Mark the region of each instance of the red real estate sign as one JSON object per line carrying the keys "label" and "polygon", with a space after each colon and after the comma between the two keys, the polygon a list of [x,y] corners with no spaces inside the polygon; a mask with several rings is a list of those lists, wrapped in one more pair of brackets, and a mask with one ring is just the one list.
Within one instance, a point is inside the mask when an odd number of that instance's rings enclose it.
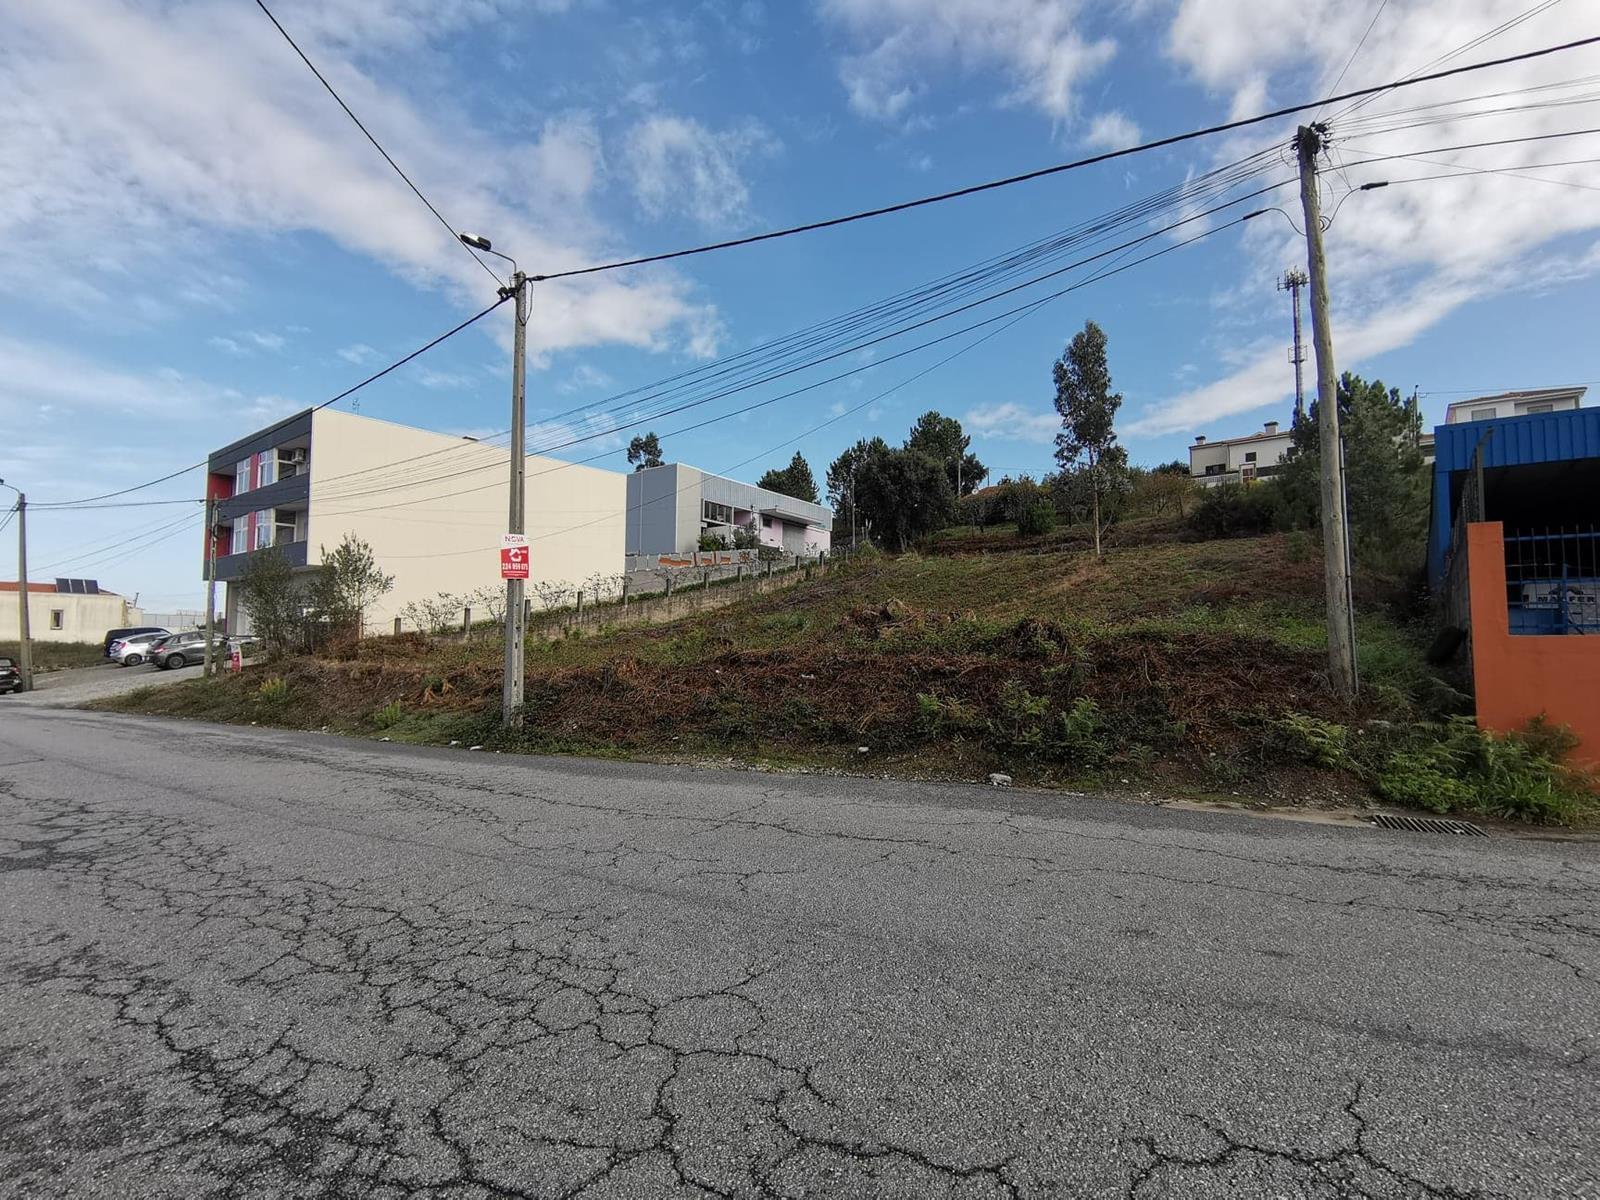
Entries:
{"label": "red real estate sign", "polygon": [[530,557],[526,534],[505,534],[502,538],[500,557],[502,578],[527,580],[530,576]]}

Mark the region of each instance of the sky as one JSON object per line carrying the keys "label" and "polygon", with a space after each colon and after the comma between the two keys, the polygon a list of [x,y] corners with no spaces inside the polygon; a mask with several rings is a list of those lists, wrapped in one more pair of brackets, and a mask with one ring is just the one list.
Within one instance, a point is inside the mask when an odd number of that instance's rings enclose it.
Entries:
{"label": "sky", "polygon": [[[537,275],[757,233],[965,186],[1400,77],[1600,33],[1584,0],[942,0],[277,0],[272,11],[452,227],[483,234]],[[496,285],[367,142],[256,5],[245,0],[0,0],[0,129],[0,479],[29,493],[31,577],[86,576],[162,611],[202,601],[198,504],[200,472],[120,498],[139,507],[50,509],[175,471],[271,421],[327,399],[493,302]],[[1288,417],[1293,397],[1289,300],[1275,281],[1306,258],[1291,151],[1295,119],[1283,119],[870,221],[665,263],[533,284],[528,385],[529,445],[621,470],[629,436],[655,430],[669,459],[751,479],[803,452],[816,474],[858,437],[900,438],[928,408],[961,419],[992,478],[1052,468],[1052,362],[1087,319],[1106,329],[1121,439],[1137,464],[1183,458],[1194,435],[1230,437]],[[1430,424],[1450,401],[1479,392],[1600,380],[1591,327],[1600,308],[1600,136],[1547,137],[1600,125],[1600,46],[1327,107],[1333,147],[1322,179],[1336,364],[1420,395]],[[1226,198],[1279,185],[1211,217],[1193,196],[1142,217],[1119,237],[1150,240],[1052,281],[693,411],[637,424],[644,388],[1080,225],[1253,155],[1254,175]],[[511,317],[507,307],[357,395],[363,415],[486,437],[508,425]],[[1069,294],[922,349],[914,347],[1074,282]],[[731,411],[800,387],[809,389],[741,416]]]}

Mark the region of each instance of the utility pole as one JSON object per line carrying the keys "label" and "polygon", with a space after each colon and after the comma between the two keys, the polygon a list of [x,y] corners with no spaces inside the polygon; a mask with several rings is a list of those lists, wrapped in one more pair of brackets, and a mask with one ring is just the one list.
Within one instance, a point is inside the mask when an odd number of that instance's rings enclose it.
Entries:
{"label": "utility pole", "polygon": [[1316,162],[1317,155],[1323,146],[1323,125],[1300,126],[1295,139],[1307,240],[1314,350],[1316,358],[1321,471],[1320,499],[1325,561],[1325,596],[1330,676],[1336,695],[1353,699],[1356,689],[1354,624],[1349,579],[1349,531],[1346,517],[1342,443],[1337,405],[1337,380],[1332,343]]}
{"label": "utility pole", "polygon": [[1295,375],[1295,392],[1294,423],[1298,424],[1304,417],[1303,365],[1304,359],[1301,325],[1300,291],[1308,282],[1307,274],[1297,268],[1291,268],[1284,273],[1278,284],[1279,291],[1290,291],[1292,298],[1293,326],[1294,339],[1291,354]]}
{"label": "utility pole", "polygon": [[33,683],[27,554],[26,517],[26,495],[18,490],[17,512],[18,528],[18,580],[21,690],[27,692],[33,690]]}
{"label": "utility pole", "polygon": [[203,676],[209,679],[213,673],[213,637],[215,621],[216,543],[217,507],[214,498],[208,495],[206,502],[206,549],[207,571],[206,627],[207,635],[204,649]]}
{"label": "utility pole", "polygon": [[[509,286],[501,294],[515,296],[508,533],[525,534],[525,351],[526,329],[529,318],[529,292],[526,274],[514,269]],[[504,723],[519,726],[522,722],[521,708],[524,700],[525,580],[514,578],[506,580],[505,643],[502,709]]]}

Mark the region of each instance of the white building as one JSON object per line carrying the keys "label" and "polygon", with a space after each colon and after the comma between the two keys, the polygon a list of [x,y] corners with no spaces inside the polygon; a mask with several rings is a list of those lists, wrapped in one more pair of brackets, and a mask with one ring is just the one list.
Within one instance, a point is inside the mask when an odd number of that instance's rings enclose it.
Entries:
{"label": "white building", "polygon": [[[507,528],[509,456],[506,448],[330,409],[303,412],[242,438],[210,455],[208,494],[217,504],[217,579],[237,582],[254,553],[273,546],[307,578],[348,533],[368,543],[381,570],[394,576],[394,587],[365,614],[368,630],[388,629],[407,603],[500,586],[499,543]],[[617,575],[623,571],[626,477],[618,473],[531,455],[527,457],[526,522],[533,582],[562,581],[580,587],[591,575]],[[229,629],[241,629],[237,589],[229,587],[225,606]]]}
{"label": "white building", "polygon": [[627,477],[627,550],[630,556],[683,553],[696,549],[703,534],[713,534],[731,541],[738,529],[756,530],[761,544],[804,557],[825,554],[830,548],[833,511],[824,506],[713,474],[685,464],[674,463],[635,472]]}
{"label": "white building", "polygon": [[1451,403],[1447,408],[1445,424],[1453,424],[1579,409],[1587,389],[1583,387],[1568,387],[1502,393]]}
{"label": "white building", "polygon": [[[52,583],[29,581],[29,606],[30,638],[35,641],[71,643],[100,643],[109,630],[145,624],[141,611],[123,596],[99,589],[95,580],[59,579]],[[14,642],[20,640],[20,612],[18,583],[0,581],[0,641]]]}
{"label": "white building", "polygon": [[1293,445],[1291,433],[1281,431],[1278,421],[1265,422],[1262,432],[1234,438],[1209,441],[1202,435],[1197,435],[1189,451],[1191,477],[1204,486],[1216,486],[1226,483],[1241,483],[1277,474]]}

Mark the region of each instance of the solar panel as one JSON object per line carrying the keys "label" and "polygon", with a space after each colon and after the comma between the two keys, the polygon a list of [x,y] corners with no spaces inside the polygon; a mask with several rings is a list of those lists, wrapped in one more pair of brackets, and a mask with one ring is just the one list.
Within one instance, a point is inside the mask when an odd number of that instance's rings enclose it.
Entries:
{"label": "solar panel", "polygon": [[58,578],[54,581],[57,593],[93,595],[99,594],[100,590],[97,580],[87,579]]}

